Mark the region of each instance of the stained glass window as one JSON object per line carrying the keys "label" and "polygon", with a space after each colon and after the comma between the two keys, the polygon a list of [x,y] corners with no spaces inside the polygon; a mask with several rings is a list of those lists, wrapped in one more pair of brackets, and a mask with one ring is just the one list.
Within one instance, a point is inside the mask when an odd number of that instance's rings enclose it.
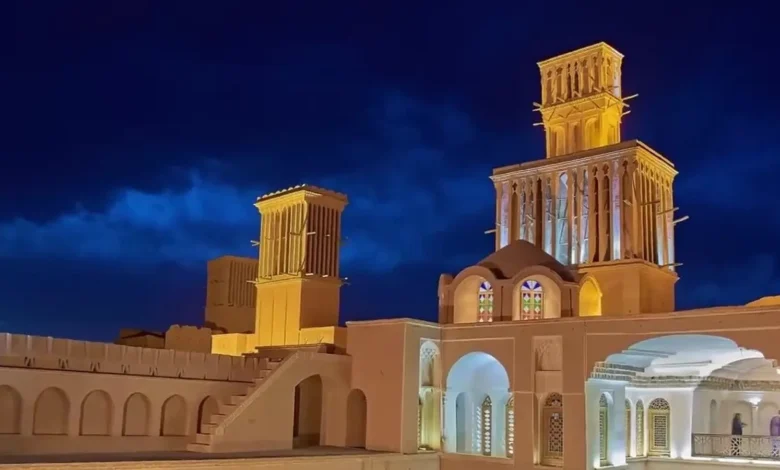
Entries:
{"label": "stained glass window", "polygon": [[522,283],[521,289],[522,303],[521,320],[533,320],[543,318],[543,290],[541,285],[535,280],[527,280]]}
{"label": "stained glass window", "polygon": [[493,290],[492,286],[488,281],[484,281],[480,286],[479,291],[478,318],[478,322],[492,322],[493,308]]}

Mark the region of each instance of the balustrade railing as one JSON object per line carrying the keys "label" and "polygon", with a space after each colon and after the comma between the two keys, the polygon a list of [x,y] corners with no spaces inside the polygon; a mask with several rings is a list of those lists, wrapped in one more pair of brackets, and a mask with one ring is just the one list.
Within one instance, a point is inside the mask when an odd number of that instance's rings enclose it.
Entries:
{"label": "balustrade railing", "polygon": [[762,459],[780,460],[780,436],[739,435],[717,434],[692,434],[692,455],[703,457],[728,457]]}

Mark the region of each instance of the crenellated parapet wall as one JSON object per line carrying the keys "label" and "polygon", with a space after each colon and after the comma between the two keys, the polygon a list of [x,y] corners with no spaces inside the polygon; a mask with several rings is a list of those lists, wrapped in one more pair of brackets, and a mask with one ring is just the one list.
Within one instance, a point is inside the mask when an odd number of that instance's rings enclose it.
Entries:
{"label": "crenellated parapet wall", "polygon": [[39,369],[172,378],[243,382],[251,382],[265,366],[264,359],[218,355],[199,352],[177,351],[166,349],[154,349],[49,337],[0,333],[0,366]]}

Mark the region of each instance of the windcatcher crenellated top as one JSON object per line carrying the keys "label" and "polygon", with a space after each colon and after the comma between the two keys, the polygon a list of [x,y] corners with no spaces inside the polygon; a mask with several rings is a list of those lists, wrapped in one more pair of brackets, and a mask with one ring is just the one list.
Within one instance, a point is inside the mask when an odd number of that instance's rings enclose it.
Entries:
{"label": "windcatcher crenellated top", "polygon": [[348,202],[346,195],[313,186],[303,184],[259,197],[255,205],[261,213],[262,221],[261,225],[259,283],[280,278],[316,276],[339,279],[339,254],[341,235],[341,215]]}
{"label": "windcatcher crenellated top", "polygon": [[542,114],[542,124],[546,132],[546,152],[548,158],[618,143],[621,139],[620,127],[627,98],[623,98],[621,70],[623,55],[606,43],[601,42],[538,63],[541,75],[542,104],[536,103],[537,110]]}

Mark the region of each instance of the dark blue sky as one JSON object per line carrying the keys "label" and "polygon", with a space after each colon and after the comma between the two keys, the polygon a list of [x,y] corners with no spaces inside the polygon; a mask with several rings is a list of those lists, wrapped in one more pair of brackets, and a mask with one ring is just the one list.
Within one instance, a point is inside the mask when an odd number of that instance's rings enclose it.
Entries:
{"label": "dark blue sky", "polygon": [[258,194],[304,182],[348,193],[351,203],[344,214],[344,229],[351,242],[343,251],[342,272],[352,280],[343,292],[342,320],[401,316],[435,319],[437,275],[470,265],[491,252],[494,239],[482,233],[494,223],[494,192],[488,177],[492,167],[543,158],[543,134],[531,109],[540,94],[537,61],[604,39],[624,54],[624,93],[639,93],[624,126],[624,138],[639,138],[672,160],[680,171],[675,187],[676,202],[691,219],[678,227],[678,308],[743,303],[761,296],[780,293],[780,207],[777,194],[780,160],[776,16],[758,1],[742,8],[690,2],[590,2],[444,1],[346,2],[292,1],[271,2],[127,1],[36,2],[21,0],[0,5],[0,104],[4,116],[0,142],[0,330],[92,339],[112,339],[121,326],[164,329],[170,323],[200,323],[203,313],[206,260],[224,254],[253,255],[249,240],[256,237],[260,220],[252,204]]}

